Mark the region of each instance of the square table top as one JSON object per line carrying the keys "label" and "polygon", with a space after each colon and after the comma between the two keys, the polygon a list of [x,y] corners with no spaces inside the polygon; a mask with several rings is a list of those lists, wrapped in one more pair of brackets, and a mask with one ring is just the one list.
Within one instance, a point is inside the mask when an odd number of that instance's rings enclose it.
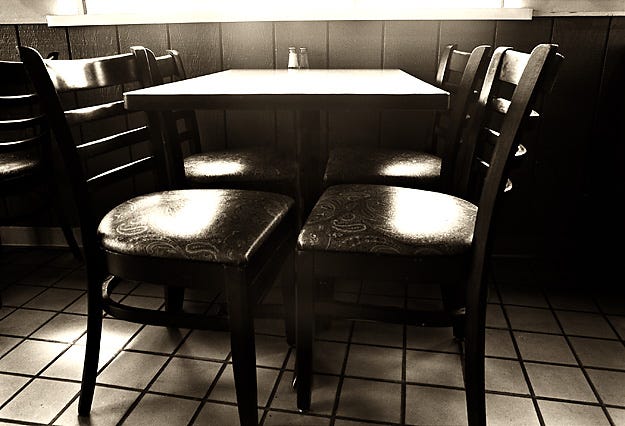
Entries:
{"label": "square table top", "polygon": [[174,82],[131,91],[124,93],[125,107],[130,110],[211,109],[272,109],[276,108],[295,109],[413,109],[443,110],[448,108],[450,93],[398,69],[308,69],[304,70],[242,69],[232,69]]}

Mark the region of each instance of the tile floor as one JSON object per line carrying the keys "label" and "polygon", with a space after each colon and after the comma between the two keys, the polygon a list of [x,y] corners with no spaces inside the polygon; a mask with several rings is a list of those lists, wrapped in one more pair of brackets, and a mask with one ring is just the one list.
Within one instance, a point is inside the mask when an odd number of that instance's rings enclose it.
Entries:
{"label": "tile floor", "polygon": [[[222,425],[238,424],[227,333],[146,327],[105,317],[101,365],[91,419],[80,423],[76,413],[85,334],[85,271],[66,250],[4,248],[0,255],[1,285],[4,304],[0,311],[0,424],[57,425]],[[625,296],[591,284],[585,289],[549,284],[528,261],[497,260],[488,311],[487,348],[487,404],[489,425],[625,425]],[[260,420],[263,425],[321,425],[352,426],[366,424],[464,425],[466,421],[460,350],[447,328],[435,329],[343,322],[337,322],[319,335],[312,412],[307,415],[297,414],[291,387],[294,352],[286,345],[281,321],[258,320],[257,339]],[[346,283],[337,287],[344,297],[374,298],[385,303],[396,303],[403,293],[387,283]],[[162,306],[162,300],[150,285],[129,285],[118,290],[140,306]],[[437,294],[426,286],[421,293],[408,292],[411,303],[438,304]],[[190,294],[199,308],[206,307],[215,295]]]}

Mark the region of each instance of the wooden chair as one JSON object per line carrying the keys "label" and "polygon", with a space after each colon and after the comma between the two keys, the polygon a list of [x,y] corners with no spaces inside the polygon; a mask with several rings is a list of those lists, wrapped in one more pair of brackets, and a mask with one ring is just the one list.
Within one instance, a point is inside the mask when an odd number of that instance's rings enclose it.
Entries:
{"label": "wooden chair", "polygon": [[[170,165],[172,178],[177,188],[228,188],[251,189],[281,193],[294,198],[299,212],[301,201],[298,179],[298,167],[295,159],[290,159],[276,149],[264,147],[256,147],[202,151],[195,111],[174,111],[164,121],[164,130],[169,149],[168,153],[172,159]],[[177,50],[167,50],[166,54],[157,57],[148,48],[144,70],[150,86],[187,78],[182,59]]]}
{"label": "wooden chair", "polygon": [[[86,351],[78,411],[80,416],[88,416],[91,409],[98,367],[103,311],[116,318],[144,324],[203,329],[230,330],[232,357],[239,416],[241,425],[257,425],[257,390],[253,315],[255,307],[274,281],[294,243],[294,200],[281,194],[247,190],[219,189],[168,190],[164,150],[159,132],[143,124],[146,119],[127,113],[121,100],[123,88],[143,85],[134,53],[85,59],[44,61],[37,51],[28,47],[19,47],[20,55],[42,100],[70,176],[79,214],[87,267],[88,289],[88,317]],[[180,295],[176,288],[210,289],[214,287],[225,290],[227,303],[227,315],[206,315],[185,311],[182,301],[170,302],[168,294]],[[150,283],[163,287],[165,310],[147,309],[123,303],[111,293],[119,283],[127,280]],[[123,182],[112,190],[113,196],[134,182],[137,188],[147,186],[144,194],[127,199],[100,214],[101,189]],[[92,123],[96,123],[97,139],[76,140],[74,130],[78,125],[87,136]],[[88,167],[102,154],[108,154],[95,173]],[[64,103],[67,94],[73,94],[81,102],[77,105]],[[111,164],[114,152],[120,164]],[[153,178],[153,185],[144,185],[147,178]],[[125,123],[139,123],[129,127]],[[130,152],[136,155],[122,157]]]}
{"label": "wooden chair", "polygon": [[482,83],[492,48],[487,45],[477,46],[470,52],[460,51],[455,44],[446,46],[439,62],[435,84],[451,93],[450,110],[437,113],[435,117],[431,152],[406,149],[353,147],[334,148],[329,153],[324,176],[324,186],[346,183],[360,183],[383,184],[416,188],[448,191],[451,185],[456,149],[471,105],[476,102],[478,86]]}
{"label": "wooden chair", "polygon": [[[14,61],[0,61],[0,73],[2,77],[0,83],[0,196],[21,195],[31,192],[38,192],[47,203],[44,205],[52,205],[68,245],[75,257],[80,260],[82,256],[71,227],[67,212],[61,200],[57,180],[53,171],[50,133],[46,117],[39,106],[39,99],[35,93],[22,62]],[[52,52],[49,57],[55,57]]]}
{"label": "wooden chair", "polygon": [[[470,194],[466,199],[443,193],[387,185],[347,184],[332,186],[326,189],[311,212],[298,237],[296,270],[297,318],[296,379],[298,408],[305,411],[310,409],[313,369],[314,315],[430,326],[454,326],[454,336],[464,340],[464,368],[468,416],[470,425],[482,425],[486,423],[484,377],[484,334],[487,297],[487,275],[493,220],[502,191],[511,188],[506,179],[510,167],[524,150],[519,147],[534,99],[541,92],[550,89],[562,57],[556,53],[557,45],[540,44],[529,55],[506,47],[497,48],[492,56],[478,101],[460,146],[453,192]],[[404,281],[406,285],[439,284],[444,309],[421,311],[316,298],[316,281],[322,277],[336,277],[388,281]]]}
{"label": "wooden chair", "polygon": [[[301,221],[301,197],[299,192],[296,162],[288,160],[275,151],[256,148],[203,152],[200,143],[199,130],[195,110],[176,110],[154,115],[154,126],[160,126],[168,156],[169,175],[174,189],[196,188],[232,188],[261,190],[285,194],[296,200],[295,207],[297,219],[294,232],[298,232]],[[141,46],[130,47],[138,60],[138,69],[147,85],[156,85],[187,78],[180,54],[175,50],[167,50],[164,55],[156,56],[151,50]],[[256,317],[284,318],[288,344],[295,345],[294,293],[292,272],[292,267],[287,267],[281,285],[283,303],[277,304],[263,303],[255,313]],[[293,257],[289,257],[289,262],[294,261]]]}

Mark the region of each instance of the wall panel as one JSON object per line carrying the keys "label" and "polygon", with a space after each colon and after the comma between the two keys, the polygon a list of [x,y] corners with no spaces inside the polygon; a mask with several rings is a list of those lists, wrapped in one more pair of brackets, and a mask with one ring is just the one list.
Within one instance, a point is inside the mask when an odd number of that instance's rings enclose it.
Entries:
{"label": "wall panel", "polygon": [[15,47],[18,43],[17,42],[17,31],[15,25],[0,25],[0,60],[19,60],[19,56],[17,51]]}
{"label": "wall panel", "polygon": [[[223,63],[224,69],[237,68],[274,68],[274,35],[273,22],[248,22],[246,23],[222,23],[222,41]],[[274,111],[226,111],[226,143],[228,148],[247,147],[257,145],[275,145],[276,117]]]}
{"label": "wall panel", "polygon": [[604,250],[600,248],[611,246],[625,234],[623,219],[625,212],[622,201],[625,197],[623,182],[625,182],[625,39],[625,17],[615,17],[611,19],[605,55],[605,59],[600,91],[597,105],[596,120],[586,143],[584,167],[584,193],[589,195],[579,221],[591,225],[583,228],[581,238],[580,263],[586,265],[585,278],[598,282],[618,285],[613,278],[621,273],[620,268],[622,257],[619,251]]}
{"label": "wall panel", "polygon": [[[329,55],[328,67],[333,68],[382,68],[383,31],[385,22],[377,21],[334,21],[329,23],[328,35]],[[376,111],[330,111],[328,117],[328,143],[330,148],[336,145],[364,145],[373,146],[379,144],[380,124],[380,113]]]}
{"label": "wall panel", "polygon": [[[438,59],[438,42],[440,27],[440,21],[390,21],[385,23],[383,61],[383,68],[398,68],[434,84]],[[389,147],[425,150],[431,149],[431,136],[434,116],[433,112],[413,111],[382,111],[381,119],[380,145]]]}
{"label": "wall panel", "polygon": [[545,116],[549,118],[549,124],[544,126],[542,132],[543,141],[536,149],[540,161],[536,169],[536,179],[542,184],[535,202],[543,220],[545,243],[544,249],[552,250],[551,243],[565,252],[573,249],[576,238],[576,226],[583,222],[580,207],[587,203],[583,182],[590,163],[596,160],[587,156],[588,145],[595,143],[592,132],[596,111],[610,18],[560,18],[554,20],[552,42],[559,44],[561,52],[566,58],[560,71],[557,82],[545,107]]}
{"label": "wall panel", "polygon": [[[288,58],[288,47],[307,47],[310,68],[327,68],[328,58],[328,22],[275,22],[275,62],[277,70],[287,68]],[[294,157],[296,153],[296,145],[294,127],[294,111],[276,111],[276,142],[279,149],[289,156]]]}
{"label": "wall panel", "polygon": [[[177,50],[180,54],[188,77],[193,77],[223,70],[221,50],[221,34],[220,23],[202,23],[200,24],[169,24],[170,48]],[[225,147],[224,111],[196,111],[200,130],[201,142],[203,149],[220,149]]]}
{"label": "wall panel", "polygon": [[484,44],[494,45],[495,41],[495,35],[496,21],[462,21],[461,23],[452,21],[442,21],[440,29],[439,48],[439,55],[446,44],[458,44],[459,49],[463,50],[470,51],[476,46]]}
{"label": "wall panel", "polygon": [[39,24],[31,25],[19,25],[19,34],[20,44],[24,46],[29,46],[38,50],[44,57],[51,52],[55,51],[59,53],[59,59],[65,59],[69,58],[69,48],[66,30],[62,28],[51,28],[45,25]]}

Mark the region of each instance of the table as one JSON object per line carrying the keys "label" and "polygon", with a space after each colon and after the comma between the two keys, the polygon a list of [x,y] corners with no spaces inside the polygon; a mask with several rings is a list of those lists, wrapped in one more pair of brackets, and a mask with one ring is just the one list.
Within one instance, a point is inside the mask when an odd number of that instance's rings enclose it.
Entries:
{"label": "table", "polygon": [[131,91],[124,93],[125,106],[128,110],[159,111],[177,109],[217,109],[221,110],[236,109],[281,109],[294,110],[296,114],[297,150],[305,212],[309,211],[318,195],[321,183],[314,171],[321,169],[320,130],[320,112],[327,110],[352,110],[356,109],[379,110],[393,109],[410,110],[446,110],[449,106],[449,93],[398,69],[312,69],[302,70],[232,69],[189,79]]}

